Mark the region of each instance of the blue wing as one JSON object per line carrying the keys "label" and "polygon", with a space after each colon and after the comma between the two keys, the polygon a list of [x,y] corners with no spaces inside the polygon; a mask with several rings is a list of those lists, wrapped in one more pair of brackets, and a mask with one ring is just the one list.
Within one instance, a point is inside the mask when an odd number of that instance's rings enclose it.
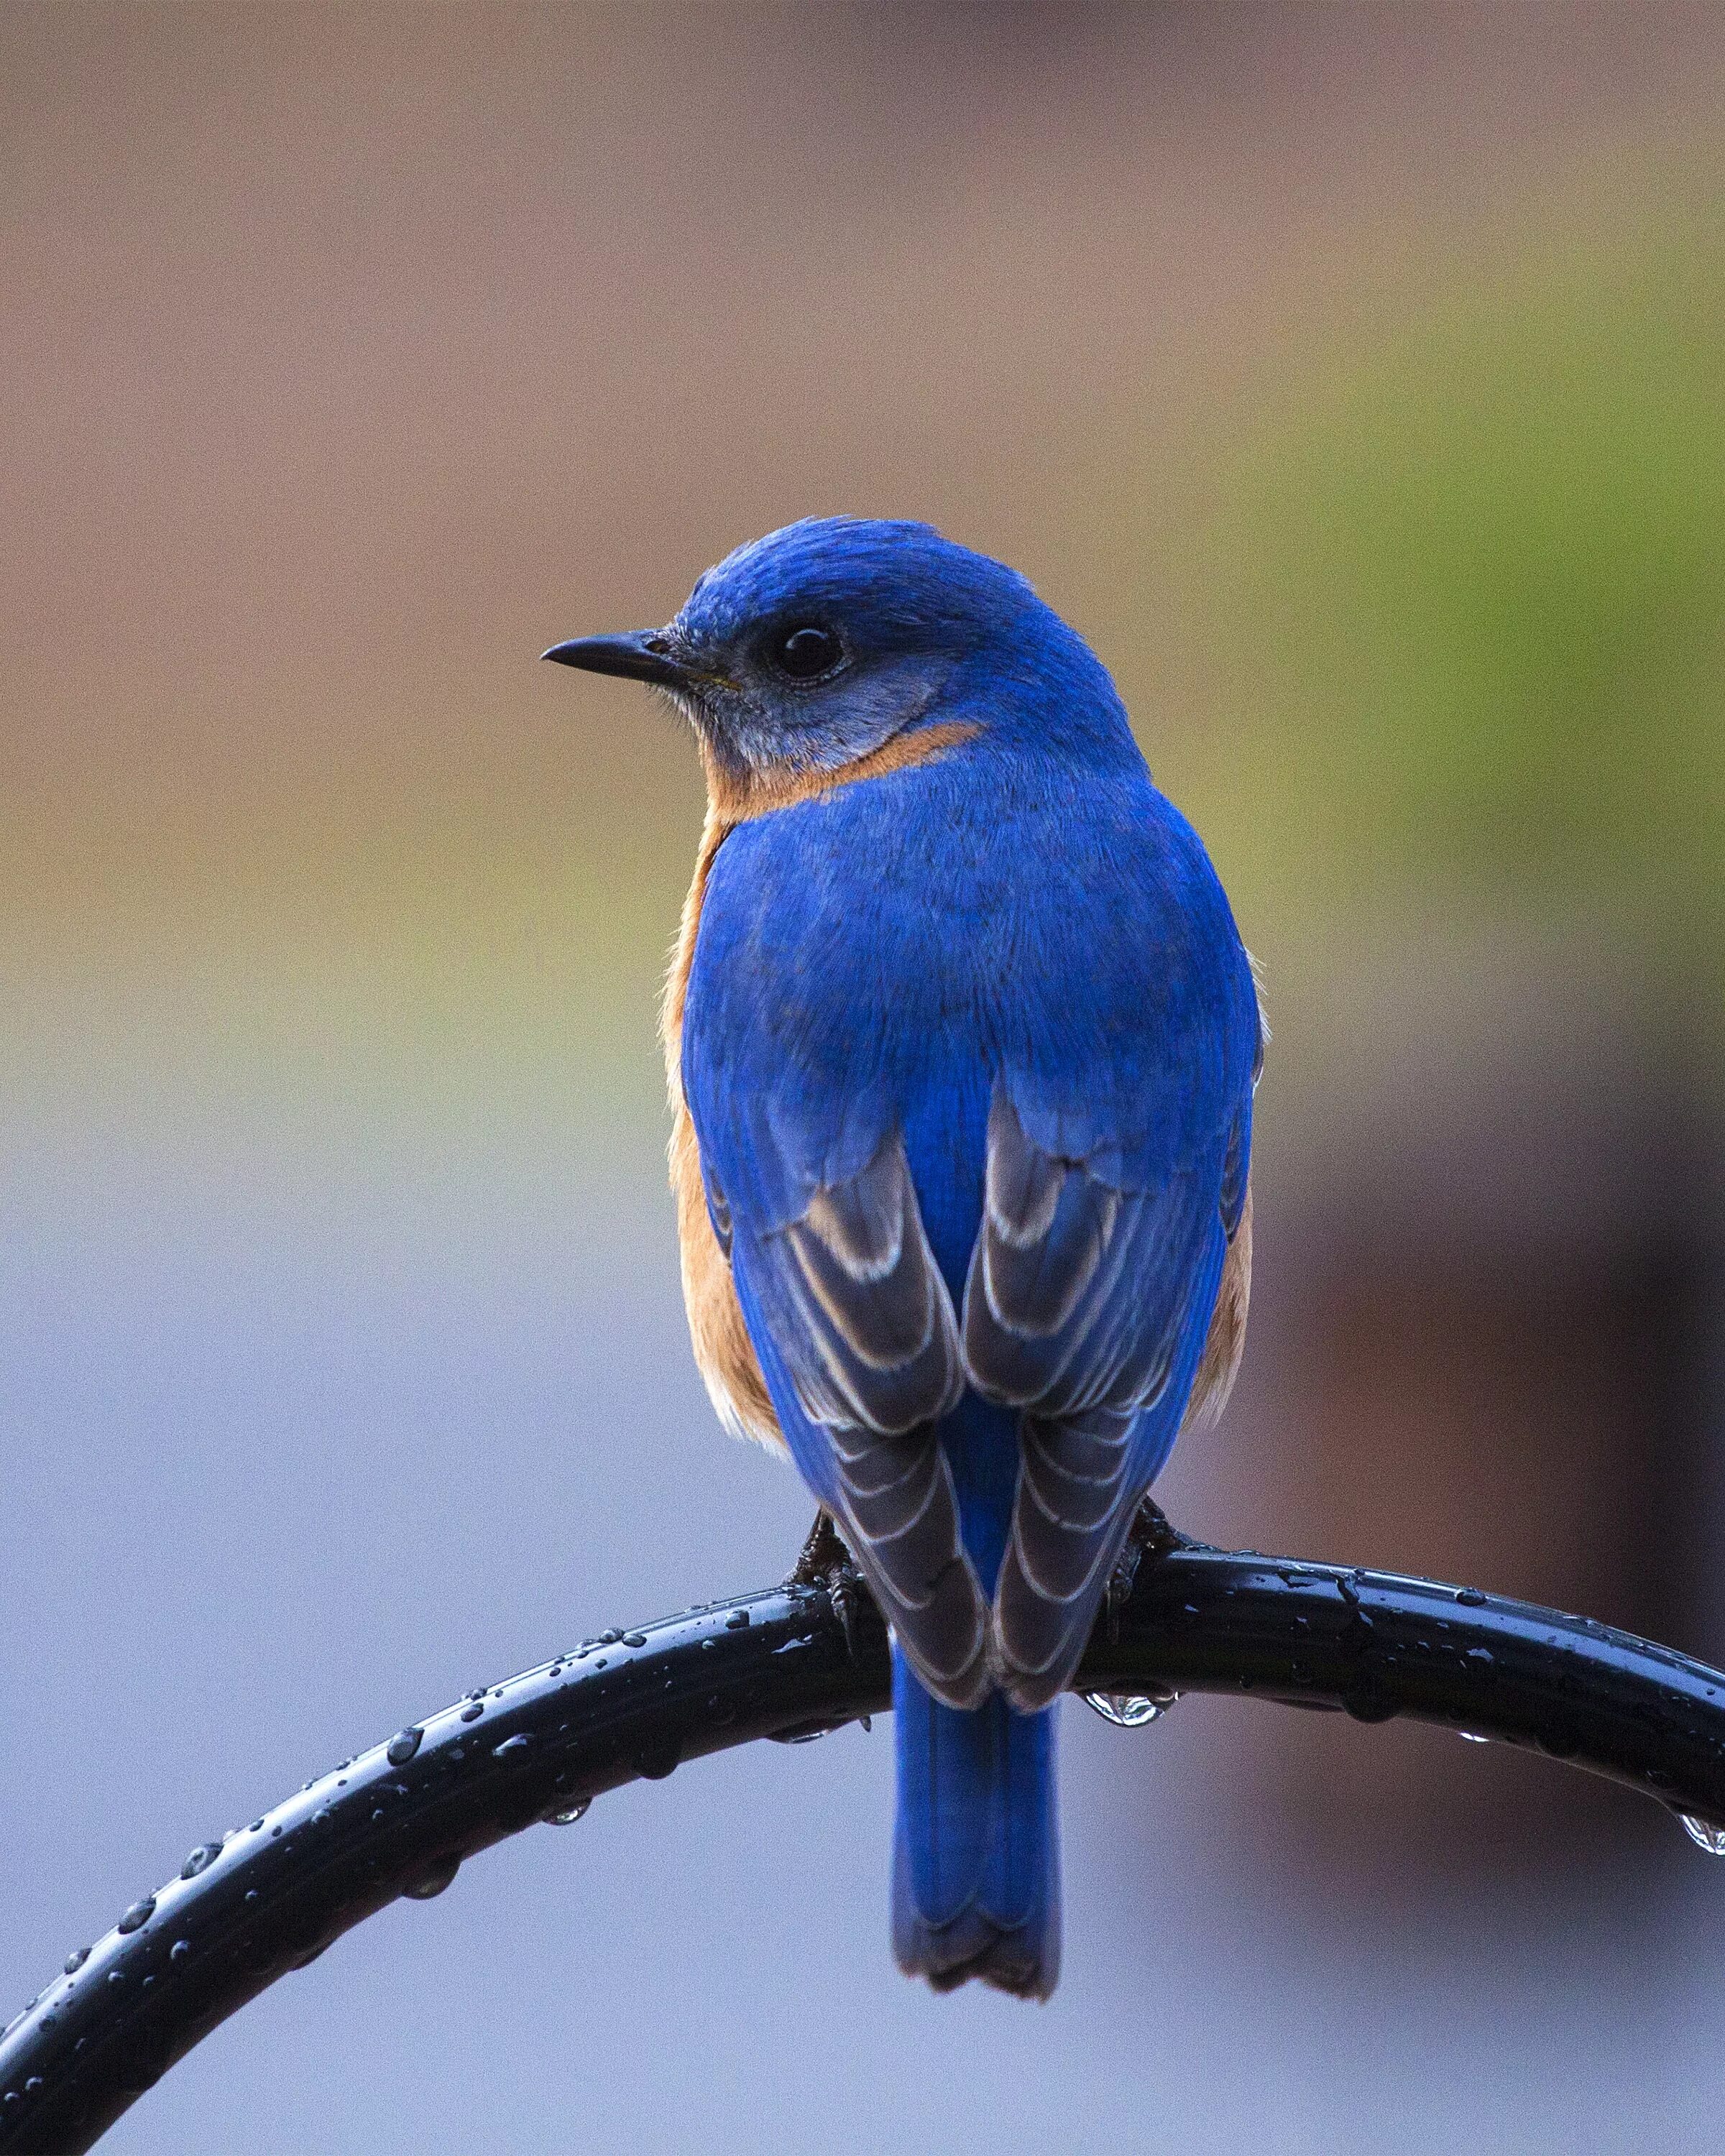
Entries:
{"label": "blue wing", "polygon": [[[743,1314],[797,1465],[839,1522],[923,1682],[947,1705],[973,1706],[997,1682],[1024,1708],[1045,1704],[1068,1680],[1137,1502],[1173,1440],[1203,1345],[1244,1183],[1258,1024],[1249,970],[1219,886],[1196,839],[1145,781],[1105,806],[1023,817],[886,782],[742,826],[723,844],[709,880],[684,1029],[683,1075],[716,1228],[727,1245]],[[980,1462],[965,1391],[995,1405],[1006,1460]],[[1005,1466],[1010,1529],[978,1558],[978,1508],[992,1504]],[[1056,871],[1026,877],[1017,864],[1041,859]]]}
{"label": "blue wing", "polygon": [[903,1138],[900,1085],[890,1070],[889,1030],[870,1022],[868,937],[852,910],[810,901],[822,850],[798,842],[830,811],[785,812],[726,838],[709,877],[683,1025],[682,1081],[698,1139],[709,1209],[790,1451],[804,1479],[838,1522],[907,1654],[932,1692],[951,1706],[973,1707],[987,1693],[987,1603],[963,1545],[959,1497],[937,1426],[963,1394],[966,1382],[952,1292],[929,1243]]}
{"label": "blue wing", "polygon": [[963,1301],[963,1346],[971,1378],[985,1397],[1021,1410],[1019,1473],[1009,1538],[995,1595],[993,1654],[998,1678],[1021,1707],[1041,1706],[1064,1687],[1081,1651],[1101,1594],[1141,1496],[1172,1445],[1207,1333],[1230,1234],[1223,1169],[1230,1148],[1243,1152],[1246,1137],[1206,1132],[1163,1177],[1135,1188],[1088,1156],[1048,1152],[1028,1137],[1007,1084],[998,1090],[989,1122],[984,1216]]}
{"label": "blue wing", "polygon": [[[845,1529],[899,1636],[935,1694],[952,1705],[974,1705],[987,1690],[985,1602],[963,1544],[957,1492],[936,1426],[961,1400],[967,1383],[952,1301],[927,1240],[901,1137],[889,1131],[857,1173],[814,1187],[801,1212],[777,1228],[733,1229],[731,1255],[752,1338],[773,1342],[781,1394],[788,1389],[800,1412],[786,1431],[799,1466]],[[709,1199],[721,1187],[708,1168]],[[783,1106],[775,1121],[783,1138]]]}

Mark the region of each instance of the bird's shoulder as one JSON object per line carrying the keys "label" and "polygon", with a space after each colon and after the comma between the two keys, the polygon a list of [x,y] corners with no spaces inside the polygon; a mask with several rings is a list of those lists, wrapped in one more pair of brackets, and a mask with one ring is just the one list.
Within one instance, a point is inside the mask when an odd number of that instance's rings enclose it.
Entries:
{"label": "bird's shoulder", "polygon": [[715,959],[744,947],[753,957],[826,964],[835,945],[870,933],[914,944],[941,938],[957,957],[971,948],[986,961],[1004,941],[1059,937],[1070,947],[1112,944],[1122,954],[1219,930],[1220,887],[1196,832],[1153,784],[1141,762],[1115,769],[1072,768],[1055,758],[993,753],[985,742],[932,763],[823,793],[740,823],[728,831],[712,863],[701,932]]}
{"label": "bird's shoulder", "polygon": [[758,817],[729,830],[711,860],[690,969],[691,1022],[721,1012],[732,1051],[821,1061],[855,1055],[858,1032],[899,1037],[932,1027],[1007,1049],[1021,1045],[1035,1061],[1106,1055],[1132,1067],[1166,1061],[1193,1032],[1255,1030],[1249,969],[1220,881],[1196,832],[1143,772],[1075,773],[1053,762],[970,755],[846,788]]}

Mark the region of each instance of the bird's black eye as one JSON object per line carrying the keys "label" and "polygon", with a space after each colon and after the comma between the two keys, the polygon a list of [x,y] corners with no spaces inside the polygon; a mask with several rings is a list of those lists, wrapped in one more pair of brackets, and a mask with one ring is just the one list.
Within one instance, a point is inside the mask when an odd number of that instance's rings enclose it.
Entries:
{"label": "bird's black eye", "polygon": [[844,654],[839,638],[830,630],[815,623],[796,625],[773,639],[770,651],[775,666],[783,674],[798,681],[813,680],[834,670]]}

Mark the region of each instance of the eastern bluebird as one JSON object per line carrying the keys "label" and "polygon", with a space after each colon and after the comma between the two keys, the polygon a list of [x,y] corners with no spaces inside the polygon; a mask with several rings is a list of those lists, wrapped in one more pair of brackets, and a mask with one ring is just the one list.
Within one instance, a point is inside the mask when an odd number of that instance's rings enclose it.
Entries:
{"label": "eastern bluebird", "polygon": [[722,1422],[788,1455],[855,1556],[892,1627],[898,1789],[891,1926],[899,1964],[943,1991],[972,1978],[1029,1998],[1053,1990],[1060,1956],[1053,1704],[1072,1676],[1137,1507],[1184,1424],[1219,1411],[1243,1346],[1250,1262],[1249,1149],[1261,1030],[1252,972],[1217,875],[1194,830],[1154,786],[1104,666],[1017,573],[914,522],[805,520],[741,548],[704,575],[667,629],[560,644],[547,658],[654,684],[691,722],[706,769],[710,806],[663,1009],[683,1281],[696,1359]]}

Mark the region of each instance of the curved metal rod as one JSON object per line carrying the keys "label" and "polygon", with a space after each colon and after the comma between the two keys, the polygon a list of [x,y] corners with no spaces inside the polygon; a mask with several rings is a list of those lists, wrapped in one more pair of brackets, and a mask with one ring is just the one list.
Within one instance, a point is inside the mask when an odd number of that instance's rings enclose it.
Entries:
{"label": "curved metal rod", "polygon": [[[597,1795],[639,1777],[663,1778],[685,1761],[762,1737],[795,1742],[886,1708],[890,1697],[886,1633],[871,1603],[850,1583],[834,1589],[790,1584],[621,1633],[608,1631],[534,1670],[469,1697],[320,1777],[247,1827],[192,1851],[179,1876],[131,1906],[104,1938],[69,1957],[64,1970],[0,2036],[0,2149],[58,2156],[83,2150],[212,2028],[281,1975],[315,1959],[341,1933],[398,1897],[440,1893],[465,1858],[538,1820],[577,1817]],[[1167,1698],[1178,1691],[1240,1693],[1382,1722],[1399,1714],[1531,1748],[1639,1789],[1702,1823],[1725,1829],[1725,1673],[1594,1621],[1420,1578],[1207,1548],[1173,1537],[1146,1554],[1093,1635],[1076,1688]]]}

